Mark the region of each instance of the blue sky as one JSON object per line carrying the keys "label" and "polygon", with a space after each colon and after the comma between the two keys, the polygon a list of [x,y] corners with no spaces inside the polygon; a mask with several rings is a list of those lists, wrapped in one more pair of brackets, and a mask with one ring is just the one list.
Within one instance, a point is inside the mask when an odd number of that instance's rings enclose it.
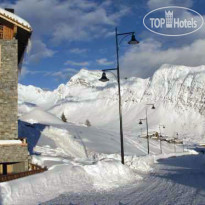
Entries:
{"label": "blue sky", "polygon": [[159,7],[172,5],[177,6],[182,6],[194,9],[201,14],[205,16],[205,2],[202,0],[138,0],[76,0],[25,0],[9,1],[0,1],[1,8],[10,7],[15,8],[15,13],[28,21],[33,28],[32,45],[32,50],[26,56],[19,82],[26,85],[30,84],[47,89],[53,89],[62,83],[66,83],[72,75],[76,74],[82,68],[93,70],[105,68],[115,67],[115,47],[114,30],[117,25],[119,32],[124,32],[135,31],[140,44],[134,47],[127,45],[125,39],[120,48],[120,63],[123,77],[125,76],[150,77],[163,63],[178,64],[190,66],[196,66],[205,64],[205,60],[204,56],[205,50],[205,31],[204,27],[195,33],[182,37],[163,37],[150,32],[143,26],[143,18],[147,12]]}

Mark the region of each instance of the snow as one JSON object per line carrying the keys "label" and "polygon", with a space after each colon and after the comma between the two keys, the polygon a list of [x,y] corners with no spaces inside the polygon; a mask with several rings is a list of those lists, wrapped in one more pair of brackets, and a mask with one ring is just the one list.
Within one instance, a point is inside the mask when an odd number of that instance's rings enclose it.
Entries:
{"label": "snow", "polygon": [[0,140],[0,145],[5,145],[18,144],[22,144],[22,141],[20,140]]}
{"label": "snow", "polygon": [[30,24],[25,20],[15,14],[12,13],[1,8],[0,9],[0,14],[2,14],[2,15],[10,18],[15,21],[16,21],[24,26],[29,28],[32,29]]}
{"label": "snow", "polygon": [[[192,139],[193,142],[203,142],[205,129],[204,107],[205,77],[205,66],[194,67],[190,67],[170,65],[163,65],[153,76],[152,78],[144,79],[133,77],[126,80],[122,79],[121,84],[123,108],[123,121],[124,129],[136,134],[136,136],[140,134],[142,129],[143,134],[147,133],[144,125],[138,127],[138,120],[145,117],[145,107],[147,103],[155,103],[156,110],[148,110],[149,127],[151,132],[159,132],[158,124],[164,124],[166,128],[163,133],[172,138],[178,131],[180,139]],[[53,91],[44,91],[41,89],[30,86],[19,85],[19,99],[21,103],[19,106],[20,115],[25,114],[26,110],[30,111],[35,108],[34,106],[39,106],[48,112],[60,118],[63,112],[69,122],[81,125],[88,119],[93,126],[114,130],[118,130],[119,126],[118,115],[118,101],[117,84],[113,76],[108,74],[110,81],[104,84],[98,80],[101,76],[101,71],[89,71],[82,69],[79,73],[72,77],[67,84],[61,84],[58,88]],[[33,107],[28,103],[33,103]]]}
{"label": "snow", "polygon": [[158,163],[153,165],[154,172],[148,175],[146,175],[142,181],[137,181],[133,183],[128,186],[122,186],[116,189],[102,192],[82,193],[71,193],[67,192],[52,200],[47,201],[47,203],[43,203],[43,205],[54,204],[72,204],[95,205],[93,204],[102,205],[104,204],[109,205],[119,205],[123,204],[134,205],[150,205],[148,204],[157,205],[161,205],[168,204],[172,205],[193,204],[204,204],[205,198],[205,189],[204,178],[205,174],[204,169],[204,155],[188,155],[182,156],[172,157],[161,159],[157,161]]}
{"label": "snow", "polygon": [[15,198],[15,204],[37,204],[46,200],[51,199],[65,192],[83,192],[90,191],[98,189],[107,190],[127,183],[131,183],[138,178],[128,167],[122,165],[119,161],[113,160],[104,160],[92,165],[72,165],[68,164],[64,165],[57,165],[52,169],[44,173],[31,176],[10,182],[1,183],[1,195],[3,198],[3,204],[13,204]]}
{"label": "snow", "polygon": [[[151,78],[141,79],[134,77],[127,79],[122,79],[122,101],[124,137],[125,165],[121,165],[117,85],[114,78],[110,75],[110,81],[104,84],[98,80],[101,76],[101,71],[88,71],[83,69],[66,84],[62,84],[53,91],[45,91],[37,87],[19,85],[19,136],[26,136],[33,163],[48,167],[48,171],[43,173],[0,184],[2,204],[13,204],[15,198],[15,204],[63,204],[73,203],[78,204],[146,204],[187,204],[195,198],[195,204],[200,204],[204,200],[204,186],[202,182],[204,178],[204,156],[199,154],[196,148],[199,143],[203,143],[205,126],[203,94],[205,90],[205,66],[191,67],[164,65]],[[155,103],[156,110],[148,109],[149,133],[159,132],[159,124],[164,124],[166,128],[162,130],[162,135],[170,139],[176,136],[177,131],[179,135],[179,139],[183,140],[186,145],[176,145],[162,141],[162,154],[160,154],[160,144],[158,140],[150,139],[150,156],[147,155],[147,139],[140,136],[146,134],[146,125],[138,126],[139,119],[145,117],[146,103]],[[66,117],[68,122],[64,123],[61,119],[62,112]],[[84,126],[87,119],[92,123],[90,127]],[[197,183],[192,179],[196,178]]]}
{"label": "snow", "polygon": [[37,108],[33,110],[27,114],[26,114],[20,118],[23,121],[28,122],[32,124],[37,123],[46,124],[50,123],[57,124],[61,124],[63,123],[62,120],[61,120],[55,116],[51,114],[46,112],[39,108]]}
{"label": "snow", "polygon": [[27,86],[24,86],[20,84],[18,86],[18,93],[19,103],[31,103],[35,105],[41,105],[46,103],[47,104],[52,102],[53,100],[53,103],[56,103],[55,97],[53,93],[50,91],[45,91],[40,88],[37,88],[31,85]]}
{"label": "snow", "polygon": [[[54,147],[53,145],[52,147],[51,143],[49,148],[51,149],[53,148],[53,154],[54,152],[57,157],[61,148],[63,153],[64,152],[65,156],[66,154],[73,157],[82,158],[86,158],[87,156],[87,155],[86,151],[79,140],[78,142],[73,135],[68,132],[68,130],[64,129],[60,129],[55,127],[49,126],[50,127],[46,127],[42,132],[42,136],[43,135],[49,139],[53,140],[55,143]],[[39,146],[44,145],[42,146],[46,146],[47,141],[42,143],[43,137],[38,143]],[[57,146],[58,150],[56,152],[54,151]],[[37,146],[36,150],[37,152],[39,148]],[[69,148],[68,146],[69,144]]]}

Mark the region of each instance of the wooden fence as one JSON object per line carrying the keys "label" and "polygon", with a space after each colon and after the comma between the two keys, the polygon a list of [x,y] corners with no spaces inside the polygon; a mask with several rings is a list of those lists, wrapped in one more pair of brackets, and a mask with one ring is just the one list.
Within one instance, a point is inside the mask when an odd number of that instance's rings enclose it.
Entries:
{"label": "wooden fence", "polygon": [[35,174],[43,172],[48,170],[47,167],[45,167],[43,168],[38,165],[32,164],[30,164],[30,166],[31,170],[23,172],[11,174],[4,175],[0,175],[0,182],[3,182],[12,180],[24,177]]}

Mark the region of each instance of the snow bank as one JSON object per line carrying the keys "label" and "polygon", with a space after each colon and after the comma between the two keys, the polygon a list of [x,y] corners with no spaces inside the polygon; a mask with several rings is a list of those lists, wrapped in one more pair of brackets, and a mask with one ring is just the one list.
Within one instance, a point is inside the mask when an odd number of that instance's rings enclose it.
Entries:
{"label": "snow bank", "polygon": [[[85,148],[80,141],[70,134],[68,130],[64,129],[57,128],[52,126],[48,126],[50,127],[46,127],[42,132],[42,136],[45,136],[54,141],[57,148],[61,148],[68,156],[76,157],[87,158],[88,156]],[[39,143],[40,145],[41,141],[39,141]],[[44,144],[45,146],[45,142],[44,140]],[[50,145],[49,143],[48,145]]]}
{"label": "snow bank", "polygon": [[[16,205],[25,204],[33,205],[34,204],[38,204],[42,202],[50,200],[64,193],[73,192],[77,193],[91,191],[89,192],[101,191],[99,190],[107,191],[129,184],[135,183],[143,178],[137,173],[141,171],[143,172],[152,171],[151,166],[153,166],[153,163],[157,163],[157,159],[165,158],[173,156],[175,154],[170,154],[168,155],[149,156],[139,157],[126,157],[125,159],[126,165],[122,165],[120,160],[112,159],[103,159],[95,163],[84,165],[77,162],[67,160],[67,164],[63,165],[55,165],[49,169],[49,171],[39,174],[0,184],[1,193],[2,199],[2,204],[10,205],[14,205],[14,198]],[[130,169],[132,168],[136,170]]]}
{"label": "snow bank", "polygon": [[125,159],[126,164],[131,168],[137,170],[139,172],[147,173],[153,171],[153,168],[152,167],[154,163],[156,163],[155,155],[150,155],[152,156],[148,155],[150,156],[127,156]]}
{"label": "snow bank", "polygon": [[61,120],[55,116],[47,112],[40,108],[35,108],[37,109],[34,109],[30,112],[20,117],[20,120],[31,123],[32,124],[36,123],[45,124],[63,124],[62,120]]}
{"label": "snow bank", "polygon": [[[164,156],[165,155],[152,155],[138,156],[132,155],[134,156],[125,156],[125,165],[132,169],[132,170],[140,172],[147,173],[153,170],[152,167],[155,162],[156,164],[156,159],[157,159]],[[95,157],[96,160],[103,160],[108,159],[112,160],[114,159],[120,161],[121,159],[121,155],[119,154],[96,154]],[[166,156],[168,156],[167,154]]]}
{"label": "snow bank", "polygon": [[1,195],[3,199],[2,204],[9,205],[13,205],[14,203],[17,205],[27,204],[31,205],[38,204],[41,202],[51,199],[65,192],[80,191],[85,191],[87,188],[92,189],[92,180],[86,173],[82,167],[78,166],[61,165],[50,171],[23,178],[9,182],[1,183],[0,185],[1,191]]}
{"label": "snow bank", "polygon": [[[127,166],[138,173],[148,173],[153,171],[153,165],[158,162],[159,159],[162,159],[175,156],[189,155],[195,155],[199,153],[193,150],[188,150],[185,152],[178,153],[160,154],[156,155],[152,155],[136,156],[137,155],[129,156],[125,156],[125,165]],[[114,160],[112,159],[120,161],[121,159],[121,155],[119,154],[96,154],[95,157],[96,160],[105,160],[107,159]]]}
{"label": "snow bank", "polygon": [[143,179],[135,173],[127,166],[122,165],[120,161],[115,160],[111,159],[105,159],[105,160],[97,162],[96,164],[88,166],[83,167],[89,175],[94,179],[94,185],[96,189],[100,189],[104,188],[106,189],[120,186],[121,185],[131,182],[137,179]]}
{"label": "snow bank", "polygon": [[83,165],[64,165],[56,166],[52,169],[46,172],[39,174],[0,184],[1,191],[1,195],[3,199],[2,204],[10,205],[15,203],[17,205],[27,204],[31,205],[40,203],[54,198],[65,192],[85,192],[89,191],[94,192],[95,188],[106,190],[114,188],[117,186],[122,185],[133,182],[137,179],[141,179],[137,176],[127,167],[122,165],[119,161],[113,160],[105,160],[92,165],[81,166]]}

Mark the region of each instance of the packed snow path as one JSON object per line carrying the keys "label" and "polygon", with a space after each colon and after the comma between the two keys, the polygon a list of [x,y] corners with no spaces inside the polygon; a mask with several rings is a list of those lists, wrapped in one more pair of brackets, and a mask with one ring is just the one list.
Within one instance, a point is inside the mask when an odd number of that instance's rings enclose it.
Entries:
{"label": "packed snow path", "polygon": [[144,176],[143,180],[129,186],[122,188],[117,189],[109,192],[75,193],[66,193],[48,202],[44,203],[44,205],[65,204],[75,204],[90,205],[95,204],[100,205],[104,204],[109,205],[151,205],[184,205],[182,204],[191,205],[199,205],[205,204],[205,155],[186,155],[180,156],[167,158],[158,160],[158,163],[154,165],[154,171],[148,175]]}

